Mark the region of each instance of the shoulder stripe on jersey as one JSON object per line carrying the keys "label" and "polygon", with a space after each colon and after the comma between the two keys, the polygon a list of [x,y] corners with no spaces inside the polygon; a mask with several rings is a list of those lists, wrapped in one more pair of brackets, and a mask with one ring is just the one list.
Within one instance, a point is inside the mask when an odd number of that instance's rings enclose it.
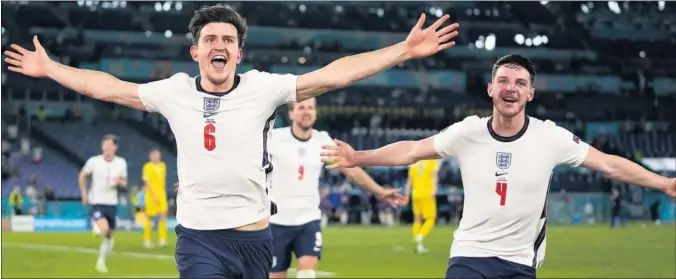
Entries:
{"label": "shoulder stripe on jersey", "polygon": [[266,174],[272,172],[273,168],[269,155],[267,143],[268,139],[268,134],[272,125],[273,125],[276,117],[277,112],[277,108],[272,114],[266,121],[263,131],[263,152],[262,167],[265,168]]}

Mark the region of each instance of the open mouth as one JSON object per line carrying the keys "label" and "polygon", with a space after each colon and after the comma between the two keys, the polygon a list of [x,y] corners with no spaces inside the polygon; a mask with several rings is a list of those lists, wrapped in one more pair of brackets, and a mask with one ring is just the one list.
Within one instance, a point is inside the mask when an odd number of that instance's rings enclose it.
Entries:
{"label": "open mouth", "polygon": [[512,104],[517,102],[518,101],[514,98],[510,97],[503,97],[502,99],[504,102]]}
{"label": "open mouth", "polygon": [[227,59],[222,55],[217,55],[211,58],[211,65],[216,68],[219,69],[223,69],[225,66],[227,62]]}

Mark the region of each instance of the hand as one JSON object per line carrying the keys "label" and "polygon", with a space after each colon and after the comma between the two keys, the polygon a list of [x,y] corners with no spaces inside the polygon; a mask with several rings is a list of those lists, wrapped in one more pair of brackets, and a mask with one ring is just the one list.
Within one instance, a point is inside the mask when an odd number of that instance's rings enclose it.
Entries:
{"label": "hand", "polygon": [[404,195],[404,200],[401,204],[401,206],[405,206],[408,205],[408,204],[410,201],[408,194]]}
{"label": "hand", "polygon": [[451,17],[446,14],[426,29],[422,29],[426,18],[424,12],[409,34],[405,41],[409,58],[412,59],[426,57],[454,46],[455,42],[450,40],[454,38],[459,34],[456,30],[460,25],[456,22],[437,31],[438,28]]}
{"label": "hand", "polygon": [[175,183],[174,184],[174,190],[177,194],[179,190],[179,183],[177,182]]}
{"label": "hand", "polygon": [[378,199],[383,200],[392,206],[397,207],[407,202],[406,198],[400,194],[400,189],[387,189],[383,188],[382,190],[375,194]]}
{"label": "hand", "polygon": [[115,187],[126,187],[126,183],[125,182],[126,178],[122,177],[118,177],[116,180],[116,184]]}
{"label": "hand", "polygon": [[85,195],[83,195],[81,199],[82,204],[85,206],[89,205],[88,204],[88,197]]}
{"label": "hand", "polygon": [[672,178],[671,181],[670,185],[667,186],[664,190],[665,193],[672,198],[676,198],[676,178]]}
{"label": "hand", "polygon": [[11,71],[21,73],[28,76],[38,78],[42,78],[47,76],[47,66],[53,62],[48,56],[45,50],[38,41],[37,36],[34,36],[33,43],[35,47],[35,51],[29,51],[18,45],[12,43],[11,47],[15,51],[7,50],[3,53],[6,55],[5,62],[9,64],[8,69]]}
{"label": "hand", "polygon": [[322,148],[324,151],[320,153],[321,157],[321,161],[329,164],[325,167],[328,169],[343,168],[351,168],[357,166],[357,163],[355,159],[356,151],[348,144],[339,140],[334,139],[335,145],[323,145]]}

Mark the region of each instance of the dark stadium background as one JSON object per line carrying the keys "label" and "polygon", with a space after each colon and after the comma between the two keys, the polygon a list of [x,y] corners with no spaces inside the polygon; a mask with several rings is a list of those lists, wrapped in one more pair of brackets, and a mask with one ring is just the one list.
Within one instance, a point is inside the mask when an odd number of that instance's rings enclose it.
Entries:
{"label": "dark stadium background", "polygon": [[[528,56],[536,64],[535,99],[526,106],[528,115],[557,122],[602,151],[628,158],[656,172],[673,177],[676,172],[676,4],[664,1],[492,2],[335,2],[226,2],[247,17],[249,32],[239,73],[252,68],[279,73],[306,73],[345,55],[376,49],[403,40],[422,12],[428,13],[428,25],[445,12],[461,25],[455,48],[425,59],[406,62],[385,73],[351,87],[320,96],[317,128],[362,150],[378,147],[398,140],[425,138],[469,115],[489,116],[493,109],[486,91],[492,63],[503,54],[516,53]],[[100,153],[100,138],[108,132],[120,136],[119,154],[128,161],[130,186],[141,186],[141,168],[151,147],[159,147],[168,168],[167,186],[176,182],[176,158],[174,137],[163,117],[89,99],[48,80],[37,80],[10,73],[2,63],[2,252],[16,255],[2,261],[3,276],[39,277],[43,276],[76,277],[95,276],[93,256],[76,249],[97,248],[96,239],[89,234],[88,210],[80,204],[76,176],[87,157]],[[145,82],[165,78],[180,70],[196,76],[197,68],[189,55],[190,38],[186,27],[194,9],[213,2],[173,1],[72,1],[66,2],[2,1],[2,51],[13,42],[32,50],[31,37],[36,34],[52,58],[70,66],[106,71],[126,81]],[[543,276],[647,276],[676,277],[676,202],[662,194],[630,185],[614,183],[585,169],[558,168],[553,176],[549,200],[550,246]],[[338,174],[327,170],[321,179],[331,201],[346,201],[339,207],[349,213],[349,226],[331,222],[325,235],[326,259],[320,264],[321,276],[374,277],[403,276],[426,277],[443,275],[453,230],[462,211],[462,183],[455,160],[443,161],[438,197],[439,225],[430,238],[432,254],[413,256],[409,233],[410,208],[399,209],[397,227],[379,226],[378,202]],[[177,275],[171,261],[173,249],[149,252],[141,247],[141,236],[134,226],[130,191],[122,191],[123,203],[119,208],[120,224],[129,232],[120,234],[110,269],[113,276],[141,277]],[[374,167],[367,170],[380,184],[403,188],[407,174],[405,168]],[[622,202],[623,227],[610,229],[611,188],[616,190]],[[20,194],[23,215],[15,215],[9,197]],[[284,107],[280,107],[276,127],[290,124]],[[91,263],[91,269],[68,269],[70,262]],[[149,256],[131,256],[123,251],[153,254]],[[374,254],[367,260],[352,256]]]}

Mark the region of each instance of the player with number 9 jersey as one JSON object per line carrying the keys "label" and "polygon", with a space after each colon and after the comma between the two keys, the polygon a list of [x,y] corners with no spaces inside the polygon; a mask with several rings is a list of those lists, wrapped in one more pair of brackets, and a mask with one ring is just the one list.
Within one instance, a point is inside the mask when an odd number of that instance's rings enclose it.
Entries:
{"label": "player with number 9 jersey", "polygon": [[[317,117],[317,108],[316,99],[312,98],[295,104],[289,104],[289,117],[292,122],[291,127],[277,128],[272,131],[269,146],[271,157],[275,170],[272,175],[271,197],[278,205],[278,213],[270,217],[273,240],[273,257],[270,278],[286,278],[293,252],[297,258],[296,265],[298,278],[314,278],[316,265],[321,257],[323,240],[320,222],[321,215],[319,185],[324,163],[321,162],[320,153],[322,145],[335,144],[327,132],[312,129]],[[404,201],[404,197],[398,194],[398,190],[386,189],[379,185],[360,167],[341,170],[347,177],[377,197],[391,203],[398,201]]]}

